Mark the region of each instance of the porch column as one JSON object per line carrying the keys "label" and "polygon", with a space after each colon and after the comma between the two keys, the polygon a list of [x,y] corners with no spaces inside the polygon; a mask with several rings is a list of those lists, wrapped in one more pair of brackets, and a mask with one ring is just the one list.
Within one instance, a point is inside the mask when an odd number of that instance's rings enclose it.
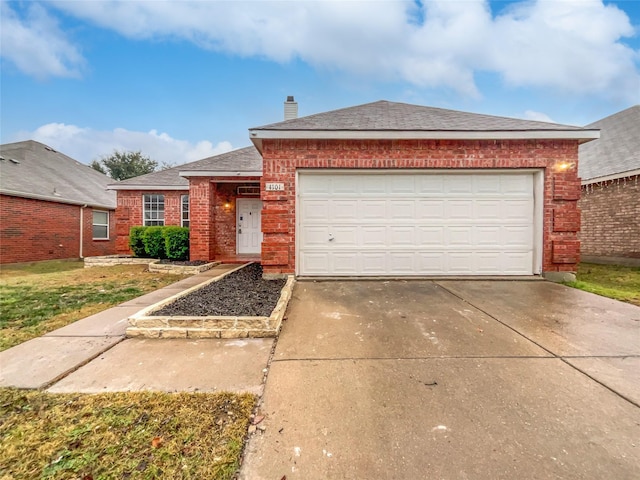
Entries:
{"label": "porch column", "polygon": [[189,177],[190,187],[189,191],[190,211],[190,261],[201,260],[210,261],[210,254],[213,250],[213,240],[212,211],[213,185],[208,177]]}

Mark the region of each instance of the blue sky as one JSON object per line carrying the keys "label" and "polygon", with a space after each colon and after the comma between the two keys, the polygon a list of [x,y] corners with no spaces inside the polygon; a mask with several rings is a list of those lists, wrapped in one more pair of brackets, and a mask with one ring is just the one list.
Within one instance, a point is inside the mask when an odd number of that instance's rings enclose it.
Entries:
{"label": "blue sky", "polygon": [[248,128],[282,120],[285,96],[295,95],[301,116],[383,99],[489,114],[584,125],[640,102],[640,0],[598,1],[594,0],[498,1],[467,0],[429,1],[134,1],[1,1],[1,36],[0,131],[2,143],[31,139],[41,141],[85,163],[117,150],[139,150],[157,160],[175,165],[248,145]]}

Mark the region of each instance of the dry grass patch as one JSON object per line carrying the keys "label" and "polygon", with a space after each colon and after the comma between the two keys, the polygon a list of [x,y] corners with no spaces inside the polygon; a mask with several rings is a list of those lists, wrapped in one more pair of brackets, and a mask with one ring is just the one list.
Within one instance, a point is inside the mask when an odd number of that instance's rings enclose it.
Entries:
{"label": "dry grass patch", "polygon": [[3,266],[0,272],[0,351],[67,325],[77,320],[104,310],[118,304],[175,282],[186,276],[179,275],[149,272],[146,265],[124,265],[84,269],[82,261],[53,261],[14,266]]}
{"label": "dry grass patch", "polygon": [[15,479],[82,479],[87,480],[110,479],[231,479],[238,468],[250,416],[257,398],[250,394],[212,393],[164,393],[154,392],[114,393],[91,395],[69,394],[50,394],[39,391],[0,389],[0,478],[4,480]]}
{"label": "dry grass patch", "polygon": [[583,263],[579,265],[576,282],[567,282],[566,284],[573,287],[603,296],[630,303],[635,305],[640,306],[640,267],[631,267],[612,265],[603,265]]}

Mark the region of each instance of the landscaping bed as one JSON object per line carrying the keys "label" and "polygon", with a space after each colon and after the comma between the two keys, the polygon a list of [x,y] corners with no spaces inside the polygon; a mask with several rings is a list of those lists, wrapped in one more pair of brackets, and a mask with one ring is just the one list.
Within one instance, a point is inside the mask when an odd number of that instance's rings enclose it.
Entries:
{"label": "landscaping bed", "polygon": [[294,281],[293,275],[286,279],[266,280],[262,278],[262,267],[258,264],[247,264],[220,276],[213,278],[204,284],[198,285],[144,309],[129,318],[129,326],[126,332],[128,337],[163,338],[253,338],[275,337],[279,332],[288,302],[291,297]]}
{"label": "landscaping bed", "polygon": [[286,283],[286,279],[270,280],[263,280],[262,275],[262,266],[254,263],[228,275],[216,282],[211,283],[180,298],[160,309],[149,314],[153,316],[269,316],[277,304],[282,289]]}

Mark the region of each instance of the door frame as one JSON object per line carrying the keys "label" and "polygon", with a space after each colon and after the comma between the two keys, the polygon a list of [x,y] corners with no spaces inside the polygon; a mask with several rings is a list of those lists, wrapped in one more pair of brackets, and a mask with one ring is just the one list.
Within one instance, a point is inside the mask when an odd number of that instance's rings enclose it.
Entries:
{"label": "door frame", "polygon": [[[240,205],[245,203],[258,201],[260,204],[260,209],[259,211],[261,219],[262,201],[259,197],[246,197],[242,198],[236,198],[236,222],[235,226],[236,236],[236,255],[261,255],[261,245],[262,241],[261,239],[259,249],[257,252],[245,253],[240,253],[239,248],[240,244],[239,239],[240,232],[238,226],[240,222]],[[262,237],[261,225],[260,226],[260,233]]]}

